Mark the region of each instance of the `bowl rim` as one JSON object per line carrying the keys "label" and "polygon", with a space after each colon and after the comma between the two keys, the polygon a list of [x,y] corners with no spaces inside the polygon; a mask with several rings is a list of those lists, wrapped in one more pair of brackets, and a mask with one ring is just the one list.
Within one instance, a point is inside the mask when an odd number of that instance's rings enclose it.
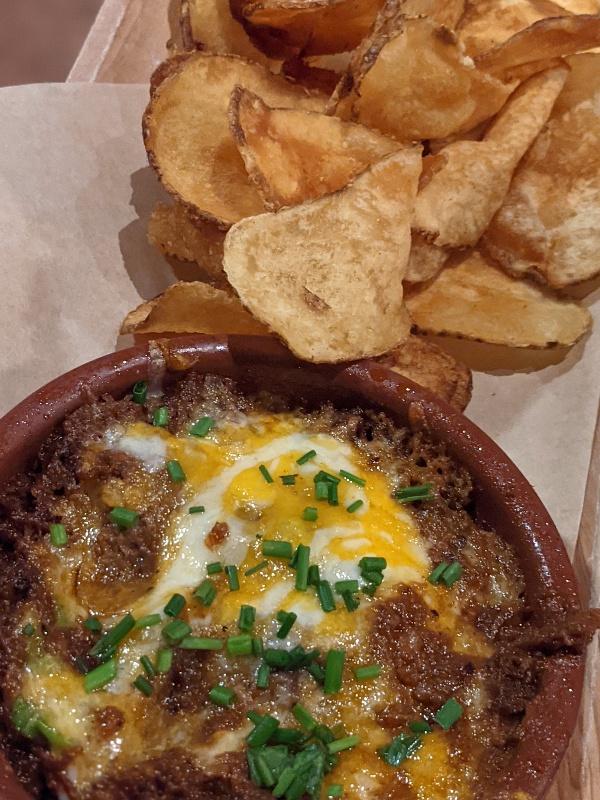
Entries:
{"label": "bowl rim", "polygon": [[[92,395],[112,394],[120,396],[137,380],[148,380],[151,387],[167,372],[176,373],[189,369],[241,378],[251,373],[266,382],[280,372],[291,385],[316,382],[324,383],[333,394],[358,395],[367,406],[378,407],[427,429],[433,437],[444,441],[455,458],[465,466],[475,480],[478,497],[494,498],[490,505],[515,522],[517,556],[522,563],[535,566],[527,581],[532,592],[553,588],[579,607],[577,580],[561,538],[545,507],[525,477],[500,447],[463,414],[427,390],[371,360],[324,366],[299,361],[284,346],[272,338],[244,336],[210,336],[197,334],[149,341],[99,358],[63,374],[31,394],[0,419],[0,479],[5,479],[27,461],[53,426]],[[531,800],[543,800],[566,750],[577,721],[584,676],[584,655],[565,660],[554,659],[539,693],[530,704],[522,723],[524,734],[509,785],[509,792]],[[29,798],[5,759],[0,753],[0,799],[25,800]],[[547,712],[550,703],[554,710],[550,724]]]}

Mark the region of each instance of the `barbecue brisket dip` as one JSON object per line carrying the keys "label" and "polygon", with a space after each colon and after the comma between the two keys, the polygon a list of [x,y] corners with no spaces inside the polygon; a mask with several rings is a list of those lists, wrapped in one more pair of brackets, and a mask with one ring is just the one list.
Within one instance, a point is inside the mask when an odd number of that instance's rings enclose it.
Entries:
{"label": "barbecue brisket dip", "polygon": [[43,444],[32,464],[5,487],[0,498],[2,748],[25,787],[35,798],[165,798],[258,800],[342,797],[354,800],[472,800],[499,797],[519,742],[525,709],[538,692],[549,656],[576,659],[593,633],[597,619],[550,595],[543,607],[527,607],[523,574],[511,549],[494,533],[478,528],[469,514],[471,477],[424,434],[398,427],[383,414],[359,410],[295,410],[273,396],[246,397],[230,380],[191,373],[170,386],[159,399],[147,397],[143,383],[123,400],[93,399],[66,418]]}

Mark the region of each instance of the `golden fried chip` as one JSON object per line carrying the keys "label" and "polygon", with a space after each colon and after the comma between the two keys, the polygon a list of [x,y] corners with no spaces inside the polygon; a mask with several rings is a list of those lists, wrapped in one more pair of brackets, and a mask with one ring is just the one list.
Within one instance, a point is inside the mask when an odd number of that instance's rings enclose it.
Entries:
{"label": "golden fried chip", "polygon": [[405,16],[424,16],[429,18],[436,24],[454,30],[463,15],[466,5],[465,0],[402,0],[401,11]]}
{"label": "golden fried chip", "polygon": [[158,203],[152,213],[148,224],[148,239],[163,255],[171,256],[183,261],[196,262],[211,276],[220,282],[226,280],[222,267],[223,249],[225,232],[209,220],[199,220],[191,221],[185,207],[179,203],[170,204]]}
{"label": "golden fried chip", "polygon": [[365,127],[317,113],[286,109],[271,109],[257,96],[237,86],[232,95],[229,112],[231,131],[245,163],[249,175],[255,181],[267,209],[276,210],[284,206],[295,205],[340,189],[367,166],[401,147],[399,143]]}
{"label": "golden fried chip", "polygon": [[424,387],[460,410],[464,410],[471,398],[472,390],[472,377],[471,370],[435,344],[415,335],[410,335],[402,345],[389,353],[376,359],[377,362]]}
{"label": "golden fried chip", "polygon": [[425,281],[432,278],[439,273],[444,266],[448,258],[448,252],[443,248],[438,246],[428,241],[426,237],[413,229],[411,240],[411,247],[408,265],[404,280],[408,282],[412,282],[416,283]]}
{"label": "golden fried chip", "polygon": [[594,48],[600,45],[600,14],[595,15],[573,15],[555,18],[543,19],[526,28],[491,50],[476,57],[475,62],[478,67],[488,73],[502,79],[513,69],[521,65],[540,60],[566,56]]}
{"label": "golden fried chip", "polygon": [[166,77],[155,88],[144,116],[143,129],[149,160],[168,192],[186,205],[190,213],[198,217],[214,220],[225,228],[239,219],[263,211],[263,204],[254,183],[250,180],[229,129],[227,113],[231,93],[237,83],[259,93],[268,102],[281,107],[295,107],[319,111],[323,108],[322,98],[310,94],[302,88],[294,86],[260,66],[234,56],[211,55],[194,51],[178,61],[172,69],[158,67]]}
{"label": "golden fried chip", "polygon": [[476,244],[505,197],[517,165],[543,127],[566,80],[569,68],[565,67],[541,73],[530,78],[512,95],[481,141],[460,141],[450,144],[436,155],[437,159],[445,158],[446,162],[420,191],[417,196],[413,226],[428,235],[436,245],[455,247]]}
{"label": "golden fried chip", "polygon": [[566,10],[574,14],[593,14],[598,12],[599,8],[598,0],[560,0],[559,5]]}
{"label": "golden fried chip", "polygon": [[422,290],[407,297],[407,305],[417,332],[445,335],[519,348],[543,348],[574,345],[591,326],[591,317],[587,310],[576,303],[562,300],[525,281],[513,279],[492,265],[479,252],[471,252],[455,265],[446,267],[434,281],[425,285]]}
{"label": "golden fried chip", "polygon": [[268,335],[270,331],[246,310],[237,298],[205,283],[195,281],[176,283],[154,300],[144,303],[128,314],[121,326],[121,334],[201,333],[211,335],[231,334]]}
{"label": "golden fried chip", "polygon": [[378,20],[378,26],[356,51],[347,74],[343,76],[330,104],[337,116],[359,122],[403,141],[446,137],[458,132],[467,131],[499,111],[514,87],[501,82],[479,70],[465,57],[454,35],[447,28],[439,28],[427,18],[404,20],[401,14],[393,14],[394,0],[390,0]]}
{"label": "golden fried chip", "polygon": [[568,59],[571,71],[546,127],[518,167],[503,205],[490,224],[482,240],[482,245],[498,264],[513,274],[532,276],[555,287],[562,287],[592,278],[600,271],[600,54],[581,54]]}
{"label": "golden fried chip", "polygon": [[279,62],[270,59],[253,45],[241,24],[233,18],[230,8],[229,0],[182,0],[181,11],[181,26],[184,43],[189,50],[197,46],[206,52],[225,55],[230,54],[241,56],[257,63],[275,70],[278,68]]}
{"label": "golden fried chip", "polygon": [[550,0],[484,0],[471,6],[462,18],[457,32],[468,54],[472,57],[488,51],[540,20],[550,17],[565,17],[565,9]]}
{"label": "golden fried chip", "polygon": [[393,153],[365,170],[340,191],[297,206],[243,220],[232,227],[225,240],[224,269],[234,289],[253,314],[281,336],[295,354],[308,361],[335,362],[381,354],[399,345],[408,335],[410,323],[403,304],[402,281],[410,250],[410,224],[421,165],[420,147],[416,146]]}
{"label": "golden fried chip", "polygon": [[372,27],[384,0],[258,0],[258,2],[246,2],[242,4],[241,12],[247,21],[257,28],[265,28],[270,32],[277,32],[279,41],[305,55],[314,55],[352,51],[362,40]]}

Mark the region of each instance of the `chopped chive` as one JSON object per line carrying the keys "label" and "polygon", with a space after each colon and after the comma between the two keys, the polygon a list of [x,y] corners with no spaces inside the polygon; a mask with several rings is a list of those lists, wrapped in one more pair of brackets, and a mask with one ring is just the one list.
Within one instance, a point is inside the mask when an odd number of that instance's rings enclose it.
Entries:
{"label": "chopped chive", "polygon": [[318,565],[311,565],[308,570],[307,583],[316,587],[320,582],[320,571]]}
{"label": "chopped chive", "polygon": [[136,621],[134,625],[134,629],[140,629],[154,626],[161,623],[162,619],[159,613],[155,613],[143,617]]}
{"label": "chopped chive", "polygon": [[306,507],[303,512],[302,519],[309,522],[315,522],[318,516],[318,512],[316,508],[312,507]]}
{"label": "chopped chive", "polygon": [[251,568],[245,571],[244,575],[246,576],[250,576],[261,570],[265,567],[268,566],[268,561],[263,561]]}
{"label": "chopped chive", "polygon": [[34,738],[38,732],[38,728],[37,724],[40,717],[39,712],[34,705],[21,696],[18,696],[14,702],[11,714],[11,721],[18,732],[30,739]]}
{"label": "chopped chive", "polygon": [[401,503],[410,503],[423,500],[433,499],[435,495],[432,491],[434,484],[432,483],[426,483],[426,484],[415,486],[404,487],[397,490],[394,495],[395,499]]}
{"label": "chopped chive", "polygon": [[227,638],[227,649],[230,655],[236,656],[239,655],[247,655],[252,654],[252,638],[247,634],[241,634]]}
{"label": "chopped chive", "polygon": [[186,603],[185,599],[181,594],[175,593],[170,599],[166,605],[163,610],[166,615],[172,617],[176,617],[184,608]]}
{"label": "chopped chive", "polygon": [[377,749],[378,755],[387,763],[391,766],[398,767],[407,758],[411,756],[420,749],[423,743],[420,737],[416,735],[411,736],[403,733],[395,737],[389,745]]}
{"label": "chopped chive", "polygon": [[348,513],[353,513],[361,507],[364,505],[363,500],[359,499],[349,505],[346,509]]}
{"label": "chopped chive", "polygon": [[297,476],[294,474],[290,474],[292,475],[286,475],[280,476],[283,485],[295,485]]}
{"label": "chopped chive", "polygon": [[266,466],[264,465],[260,465],[259,470],[267,483],[270,484],[274,482],[274,480],[270,474]]}
{"label": "chopped chive", "polygon": [[221,684],[219,684],[209,691],[209,697],[211,701],[217,705],[227,708],[230,708],[236,698],[236,693],[231,689]]}
{"label": "chopped chive", "polygon": [[290,767],[286,767],[281,774],[277,783],[271,793],[277,798],[281,798],[287,791],[293,782],[297,778],[297,774],[294,769]]}
{"label": "chopped chive", "polygon": [[106,655],[111,648],[115,647],[128,635],[135,625],[135,621],[131,614],[127,614],[120,622],[109,631],[93,646],[89,652],[90,656],[99,656]]}
{"label": "chopped chive", "polygon": [[256,768],[261,778],[261,782],[265,787],[270,788],[276,784],[276,779],[262,751],[259,751],[256,756]]}
{"label": "chopped chive", "polygon": [[284,669],[289,665],[290,655],[288,651],[272,648],[268,648],[264,650],[264,659],[271,667]]}
{"label": "chopped chive", "polygon": [[312,677],[320,684],[323,684],[325,676],[325,671],[320,665],[315,662],[313,662],[308,666],[307,670]]}
{"label": "chopped chive", "polygon": [[145,655],[140,658],[140,662],[147,676],[150,678],[155,677],[156,671],[149,658]]}
{"label": "chopped chive", "polygon": [[238,624],[239,629],[247,633],[250,633],[255,623],[256,615],[256,610],[253,606],[247,605],[242,605],[240,609]]}
{"label": "chopped chive", "polygon": [[223,649],[223,644],[222,640],[213,638],[203,637],[186,636],[179,643],[179,648],[186,650],[203,650],[207,651],[212,650],[216,651]]}
{"label": "chopped chive", "polygon": [[296,703],[292,708],[292,714],[306,733],[311,733],[317,725],[316,721],[305,707],[299,703]]}
{"label": "chopped chive", "polygon": [[435,715],[434,719],[444,730],[448,730],[463,714],[463,708],[457,701],[452,698],[450,698]]}
{"label": "chopped chive", "polygon": [[445,584],[447,588],[451,588],[460,578],[462,576],[463,570],[459,562],[453,562],[443,572],[440,580]]}
{"label": "chopped chive", "polygon": [[333,483],[334,482],[329,482],[327,486],[328,490],[328,501],[329,505],[335,506],[339,505],[338,493],[338,489],[337,484]]}
{"label": "chopped chive", "polygon": [[257,688],[264,689],[268,687],[270,672],[271,674],[271,668],[267,662],[263,661],[260,666],[257,673],[257,677],[256,684]]}
{"label": "chopped chive", "polygon": [[309,777],[304,773],[302,774],[297,774],[294,780],[288,789],[285,794],[286,800],[299,800],[306,793],[309,781]]}
{"label": "chopped chive", "polygon": [[262,549],[262,554],[265,556],[279,558],[284,558],[291,559],[293,554],[292,543],[285,541],[267,540],[263,540]]}
{"label": "chopped chive", "polygon": [[327,788],[326,793],[327,797],[341,797],[343,794],[343,786],[340,784],[332,784]]}
{"label": "chopped chive", "polygon": [[341,594],[346,591],[354,593],[359,591],[359,584],[358,580],[353,580],[350,579],[346,580],[342,580],[335,582],[334,586],[337,593]]}
{"label": "chopped chive", "polygon": [[323,500],[327,500],[329,495],[328,488],[329,484],[325,481],[320,481],[315,483],[315,498],[319,501]]}
{"label": "chopped chive", "polygon": [[383,573],[378,570],[374,570],[366,571],[366,570],[361,573],[364,580],[376,586],[380,586],[384,579]]}
{"label": "chopped chive", "polygon": [[277,621],[282,624],[276,634],[277,637],[281,639],[285,638],[291,629],[297,619],[297,613],[281,611],[277,613]]}
{"label": "chopped chive", "polygon": [[296,569],[298,560],[298,550],[299,548],[297,547],[293,554],[291,559],[289,563],[289,567],[293,569]]}
{"label": "chopped chive", "polygon": [[83,675],[87,674],[90,670],[89,669],[81,657],[77,657],[74,661],[75,666],[78,671]]}
{"label": "chopped chive", "polygon": [[346,607],[349,612],[354,612],[360,605],[359,601],[351,592],[346,590],[342,592],[342,598]]}
{"label": "chopped chive", "polygon": [[263,641],[261,637],[252,637],[252,655],[262,655],[264,651],[264,646]]}
{"label": "chopped chive", "polygon": [[340,483],[340,479],[332,474],[327,472],[321,469],[314,477],[313,479],[315,483],[318,482],[323,481],[335,483],[336,485]]}
{"label": "chopped chive", "polygon": [[35,627],[33,624],[29,623],[22,628],[22,634],[28,637],[32,636],[35,632]]}
{"label": "chopped chive", "polygon": [[204,513],[205,511],[205,507],[203,506],[193,506],[188,509],[188,513],[193,514],[200,513]]}
{"label": "chopped chive", "polygon": [[450,565],[446,562],[441,562],[430,574],[428,577],[428,581],[433,585],[438,584],[440,580],[443,573]]}
{"label": "chopped chive", "polygon": [[169,648],[163,648],[158,650],[156,660],[156,673],[165,673],[169,671],[171,667],[173,655],[173,651]]}
{"label": "chopped chive", "polygon": [[204,417],[194,424],[190,430],[190,434],[200,438],[204,438],[209,432],[215,424],[215,420],[210,417]]}
{"label": "chopped chive", "polygon": [[109,520],[115,524],[121,530],[126,530],[133,527],[137,522],[139,518],[139,513],[132,510],[117,506],[113,508],[109,514]]}
{"label": "chopped chive", "polygon": [[362,593],[368,596],[373,597],[374,597],[375,594],[377,590],[378,586],[374,584],[368,584],[361,587],[361,589]]}
{"label": "chopped chive", "polygon": [[358,565],[361,571],[381,571],[387,569],[387,562],[385,558],[381,557],[364,557],[359,561]]}
{"label": "chopped chive", "polygon": [[303,465],[308,461],[316,456],[317,454],[316,450],[310,450],[295,461],[299,465]]}
{"label": "chopped chive", "polygon": [[363,487],[366,485],[366,480],[344,470],[340,470],[339,475],[349,481]]}
{"label": "chopped chive", "polygon": [[336,753],[351,749],[361,743],[360,737],[356,735],[352,735],[329,743],[326,745],[328,753],[332,755]]}
{"label": "chopped chive", "polygon": [[140,405],[145,405],[147,398],[147,382],[142,380],[135,382],[132,388],[132,401]]}
{"label": "chopped chive", "polygon": [[237,591],[240,587],[237,567],[234,565],[230,565],[225,567],[225,572],[227,576],[230,591]]}
{"label": "chopped chive", "polygon": [[86,674],[84,680],[85,693],[90,693],[102,688],[113,680],[114,680],[117,674],[117,664],[116,659],[112,658]]}
{"label": "chopped chive", "polygon": [[210,606],[216,597],[217,591],[213,581],[209,578],[205,578],[198,587],[193,594],[193,598],[198,601],[204,606],[206,607]]}
{"label": "chopped chive", "polygon": [[156,409],[153,416],[153,425],[157,427],[166,427],[169,421],[169,412],[167,407],[161,407]]}
{"label": "chopped chive", "polygon": [[256,725],[254,729],[250,732],[246,738],[249,747],[254,748],[258,748],[264,746],[275,731],[279,726],[280,722],[267,713]]}
{"label": "chopped chive", "polygon": [[336,607],[330,584],[327,580],[322,580],[317,587],[317,593],[323,612],[329,612],[334,611]]}
{"label": "chopped chive", "polygon": [[162,631],[162,634],[164,638],[169,645],[175,645],[190,634],[192,629],[184,620],[179,619],[175,619],[165,626]]}
{"label": "chopped chive", "polygon": [[430,733],[432,729],[430,725],[426,721],[416,720],[418,721],[413,721],[408,724],[409,729],[415,734],[420,735]]}
{"label": "chopped chive", "polygon": [[341,688],[344,661],[345,659],[345,651],[331,648],[328,652],[326,660],[325,671],[324,694],[337,694]]}
{"label": "chopped chive", "polygon": [[140,675],[134,680],[132,685],[147,697],[151,696],[153,692],[153,687],[146,678]]}
{"label": "chopped chive", "polygon": [[186,476],[178,460],[172,460],[167,462],[166,467],[172,482],[177,483],[182,483],[186,481]]}
{"label": "chopped chive", "polygon": [[296,573],[295,588],[300,591],[306,591],[308,583],[308,573],[310,553],[310,547],[300,544],[297,549],[297,558]]}
{"label": "chopped chive", "polygon": [[256,712],[252,711],[248,711],[246,715],[247,718],[256,726],[262,719],[262,715]]}
{"label": "chopped chive", "polygon": [[49,526],[51,542],[54,547],[61,547],[67,544],[68,539],[65,526],[61,524],[51,524]]}
{"label": "chopped chive", "polygon": [[102,625],[99,620],[96,616],[91,616],[84,621],[84,627],[91,632],[98,633],[102,631]]}
{"label": "chopped chive", "polygon": [[381,667],[375,664],[363,667],[358,667],[354,669],[354,674],[357,681],[369,680],[380,677],[381,673]]}
{"label": "chopped chive", "polygon": [[207,565],[206,570],[208,575],[220,574],[223,570],[222,564],[219,562],[212,562]]}

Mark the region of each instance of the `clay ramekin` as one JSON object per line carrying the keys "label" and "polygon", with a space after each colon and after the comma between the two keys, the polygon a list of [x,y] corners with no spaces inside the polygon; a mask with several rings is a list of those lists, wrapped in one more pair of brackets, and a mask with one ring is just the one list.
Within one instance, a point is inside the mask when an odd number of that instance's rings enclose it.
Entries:
{"label": "clay ramekin", "polygon": [[[224,337],[187,336],[134,347],[102,358],[71,371],[40,389],[0,420],[0,480],[5,480],[31,457],[54,425],[83,401],[87,393],[122,395],[137,380],[148,379],[151,383],[169,379],[169,375],[189,369],[231,377],[250,390],[261,388],[310,402],[329,400],[340,406],[356,405],[384,409],[400,422],[425,426],[433,437],[443,441],[474,478],[474,512],[479,523],[491,527],[514,547],[526,577],[528,601],[532,603],[553,590],[577,605],[578,595],[574,573],[559,535],[544,506],[520,472],[495,443],[463,415],[421,387],[370,361],[346,365],[311,365],[298,361],[272,339],[236,336]],[[508,796],[521,792],[532,800],[543,798],[559,765],[575,725],[582,690],[584,662],[583,657],[567,660],[553,659],[540,692],[531,704],[523,722],[525,732],[507,788]],[[27,800],[28,795],[23,791],[7,763],[0,759],[0,797],[4,800]]]}

